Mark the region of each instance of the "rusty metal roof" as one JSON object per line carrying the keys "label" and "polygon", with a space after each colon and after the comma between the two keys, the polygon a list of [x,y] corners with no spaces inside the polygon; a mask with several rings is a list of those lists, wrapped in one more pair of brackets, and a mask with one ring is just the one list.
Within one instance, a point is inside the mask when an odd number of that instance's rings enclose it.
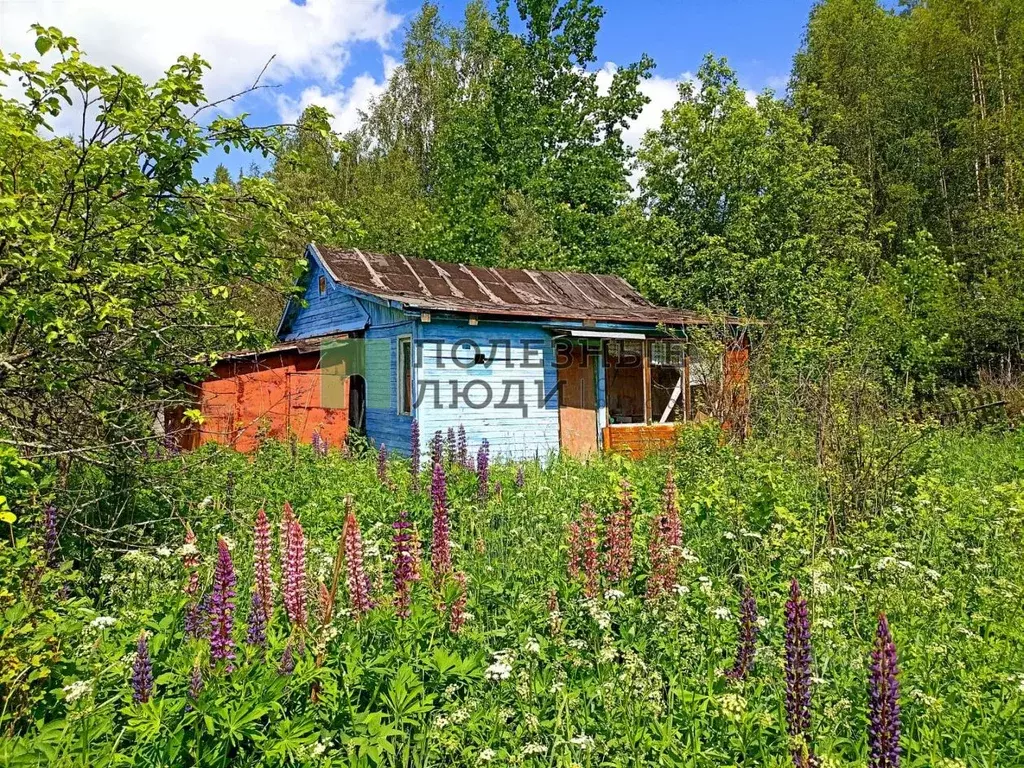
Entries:
{"label": "rusty metal roof", "polygon": [[492,268],[439,262],[400,255],[387,255],[350,248],[315,247],[323,262],[337,282],[382,299],[401,302],[410,308],[432,311],[569,320],[585,320],[673,325],[702,323],[708,320],[693,312],[659,307],[644,299],[629,283],[617,276],[567,272]]}

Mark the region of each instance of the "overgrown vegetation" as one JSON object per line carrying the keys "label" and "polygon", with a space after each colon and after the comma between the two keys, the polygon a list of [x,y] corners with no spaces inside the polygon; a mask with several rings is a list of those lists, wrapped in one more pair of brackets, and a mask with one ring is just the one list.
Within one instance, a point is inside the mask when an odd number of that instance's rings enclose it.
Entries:
{"label": "overgrown vegetation", "polygon": [[[42,533],[22,532],[17,548],[5,547],[5,573],[19,576],[18,590],[5,592],[4,684],[8,691],[1,759],[8,764],[106,765],[120,755],[145,765],[481,765],[788,765],[784,668],[785,601],[792,578],[798,579],[809,602],[814,665],[809,747],[826,766],[864,765],[867,755],[868,665],[877,612],[886,611],[899,653],[904,766],[1003,766],[1024,760],[1020,726],[1024,697],[1021,438],[939,432],[913,447],[915,469],[894,483],[882,513],[830,534],[825,491],[815,473],[770,445],[750,445],[741,454],[721,445],[717,429],[688,431],[674,455],[642,462],[620,460],[489,466],[489,494],[481,498],[479,477],[452,460],[445,463],[452,571],[438,571],[429,471],[412,492],[407,462],[389,462],[382,483],[374,454],[358,458],[271,443],[251,458],[218,449],[152,462],[120,514],[131,541],[126,554],[101,548],[82,558],[70,523],[59,517],[57,544],[46,553]],[[295,547],[278,551],[278,527],[271,528],[273,607],[266,645],[253,636],[254,548],[260,508],[276,523],[290,501],[305,535],[305,629],[282,604]],[[217,661],[205,627],[188,636],[189,614],[215,594],[218,539],[234,564],[233,661]],[[672,469],[683,537],[669,591],[651,593],[652,579],[665,571],[650,544],[652,526],[664,511],[668,470]],[[755,597],[759,632],[747,679],[732,679],[743,587]],[[586,524],[587,504],[596,512],[595,591],[590,590],[587,546],[574,555],[566,526]],[[409,616],[398,617],[397,574],[412,540],[419,543]],[[361,559],[341,543],[348,499],[362,533]],[[154,682],[139,703],[137,647],[144,634]],[[622,546],[624,497],[632,514],[626,570],[609,565]],[[79,490],[110,504],[104,480],[75,477]],[[373,607],[364,613],[350,573],[366,573]],[[412,528],[393,527],[406,512]],[[186,523],[198,538],[187,546]]]}
{"label": "overgrown vegetation", "polygon": [[[328,114],[314,106],[290,129],[258,130],[205,104],[200,57],[181,58],[157,83],[89,64],[72,37],[37,28],[40,63],[0,56],[0,391],[0,763],[16,765],[769,765],[892,765],[868,754],[869,660],[877,625],[879,659],[892,654],[878,611],[886,611],[900,662],[903,765],[976,768],[1024,764],[1024,575],[1020,365],[1024,309],[1023,6],[1013,0],[903,2],[893,11],[870,0],[822,0],[813,10],[787,93],[748,100],[727,63],[711,55],[635,153],[622,136],[645,102],[639,86],[654,66],[646,57],[599,79],[594,54],[602,13],[592,0],[469,3],[462,24],[446,25],[429,3],[410,24],[400,66],[356,133],[333,135]],[[425,473],[414,491],[404,462],[378,463],[372,449],[268,444],[250,458],[219,450],[169,455],[151,426],[158,408],[180,401],[185,380],[204,375],[215,352],[267,342],[308,239],[480,264],[616,272],[669,306],[752,317],[751,434],[745,445],[726,444],[713,426],[686,431],[670,456],[493,466],[488,479],[449,455],[443,463],[447,522],[437,520],[438,480]],[[800,603],[784,609],[795,577],[809,603],[813,664],[789,679],[813,681],[810,727],[793,714],[803,699],[783,672],[786,645],[802,638]],[[194,163],[215,146],[266,152],[271,167],[241,179],[196,179]],[[302,524],[273,531],[269,592],[253,550],[259,508],[278,524],[289,501]],[[670,469],[681,518],[664,512]]]}

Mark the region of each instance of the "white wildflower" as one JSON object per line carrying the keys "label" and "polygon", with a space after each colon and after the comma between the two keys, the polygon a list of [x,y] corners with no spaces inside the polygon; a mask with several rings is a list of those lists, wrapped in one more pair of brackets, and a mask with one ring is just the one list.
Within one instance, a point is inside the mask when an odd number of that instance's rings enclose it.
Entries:
{"label": "white wildflower", "polygon": [[511,666],[503,661],[496,661],[486,668],[485,673],[486,679],[497,682],[505,680],[510,677],[512,670]]}
{"label": "white wildflower", "polygon": [[155,551],[156,555],[161,558],[169,557],[173,554],[171,549],[166,546],[159,546]]}
{"label": "white wildflower", "polygon": [[728,540],[732,540],[736,539],[736,535],[733,533],[728,531],[723,534],[724,538]]}
{"label": "white wildflower", "polygon": [[524,746],[522,752],[523,756],[527,756],[545,754],[547,753],[547,746],[537,743],[531,743]]}
{"label": "white wildflower", "polygon": [[585,734],[581,734],[571,738],[570,743],[585,750],[590,749],[594,744],[594,740],[592,737]]}
{"label": "white wildflower", "polygon": [[527,641],[524,646],[524,652],[535,655],[540,653],[541,648],[539,643],[536,639],[531,637]]}
{"label": "white wildflower", "polygon": [[690,588],[688,586],[681,584],[675,584],[673,589],[677,595],[682,596],[687,594],[690,592]]}
{"label": "white wildflower", "polygon": [[625,593],[620,590],[616,589],[608,589],[605,593],[605,599],[611,601],[617,600],[625,597]]}
{"label": "white wildflower", "polygon": [[212,496],[206,496],[203,500],[199,502],[198,507],[199,510],[205,509],[211,505],[213,501]]}
{"label": "white wildflower", "polygon": [[478,757],[479,762],[484,763],[490,763],[496,756],[496,752],[492,749],[486,748],[481,751]]}
{"label": "white wildflower", "polygon": [[731,612],[729,608],[725,606],[719,606],[712,611],[713,615],[720,620],[728,620],[731,616]]}
{"label": "white wildflower", "polygon": [[185,543],[177,551],[177,555],[181,557],[193,557],[199,555],[199,548],[193,543]]}
{"label": "white wildflower", "polygon": [[70,705],[74,703],[83,697],[89,695],[93,690],[91,682],[85,681],[76,681],[63,687],[66,703]]}
{"label": "white wildflower", "polygon": [[116,625],[117,619],[113,617],[105,616],[99,616],[90,621],[89,626],[95,629],[104,629]]}

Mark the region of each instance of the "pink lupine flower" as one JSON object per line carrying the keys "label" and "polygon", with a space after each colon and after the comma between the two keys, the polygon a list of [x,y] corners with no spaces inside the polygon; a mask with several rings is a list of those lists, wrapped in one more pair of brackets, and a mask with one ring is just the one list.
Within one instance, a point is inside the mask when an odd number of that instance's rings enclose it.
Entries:
{"label": "pink lupine flower", "polygon": [[571,521],[567,527],[568,545],[569,549],[568,562],[568,575],[570,580],[574,580],[578,579],[581,571],[582,559],[582,537],[579,523],[576,521]]}
{"label": "pink lupine flower", "polygon": [[466,576],[462,571],[453,573],[453,578],[458,590],[457,594],[451,606],[449,625],[450,631],[454,634],[458,634],[463,627],[466,621],[467,587],[467,581]]}
{"label": "pink lupine flower", "polygon": [[370,581],[364,569],[361,533],[358,521],[350,506],[345,522],[344,531],[344,545],[346,572],[346,582],[349,594],[350,606],[357,620],[367,613],[373,606],[371,595]]}
{"label": "pink lupine flower", "polygon": [[676,584],[681,550],[681,525],[675,492],[675,486],[671,470],[669,470],[664,491],[662,508],[652,520],[649,547],[651,570],[647,584],[647,599],[655,599],[670,592]]}
{"label": "pink lupine flower", "polygon": [[584,503],[582,507],[581,524],[580,528],[582,549],[583,570],[585,579],[584,586],[584,593],[587,598],[596,598],[599,593],[599,566],[597,516],[590,504]]}
{"label": "pink lupine flower", "polygon": [[184,552],[182,556],[182,562],[187,574],[187,580],[183,588],[184,593],[193,598],[199,593],[199,555],[196,543],[197,538],[190,525],[185,523]]}
{"label": "pink lupine flower", "polygon": [[234,645],[232,637],[236,577],[229,549],[225,539],[218,538],[218,558],[215,566],[209,615],[211,659],[229,661],[234,658]]}
{"label": "pink lupine flower", "polygon": [[390,482],[388,474],[388,451],[386,445],[382,443],[379,449],[377,459],[377,472],[378,480],[382,486],[390,487]]}
{"label": "pink lupine flower", "polygon": [[270,525],[264,509],[260,509],[257,514],[254,529],[253,557],[254,569],[255,591],[259,593],[262,608],[268,619],[272,615],[273,601],[273,586],[271,566],[271,554]]}
{"label": "pink lupine flower", "polygon": [[297,627],[305,627],[307,622],[306,591],[305,539],[302,524],[295,518],[288,528],[288,537],[284,561],[283,593],[286,612],[291,623]]}
{"label": "pink lupine flower", "polygon": [[422,576],[423,547],[419,530],[417,525],[413,522],[410,534],[410,556],[412,572],[412,580],[417,582],[421,580]]}
{"label": "pink lupine flower", "polygon": [[279,525],[279,556],[282,566],[282,571],[286,557],[290,528],[295,520],[294,510],[287,500],[284,504],[282,515]]}
{"label": "pink lupine flower", "polygon": [[452,567],[449,517],[448,519],[446,482],[443,466],[439,463],[434,464],[431,494],[433,502],[433,532],[431,558],[431,564],[435,581],[435,586],[440,586],[446,574],[451,573]]}
{"label": "pink lupine flower", "polygon": [[631,488],[628,480],[622,479],[620,488],[619,503],[609,516],[606,527],[605,554],[605,571],[612,584],[630,578],[633,562],[633,531],[632,512],[633,502]]}

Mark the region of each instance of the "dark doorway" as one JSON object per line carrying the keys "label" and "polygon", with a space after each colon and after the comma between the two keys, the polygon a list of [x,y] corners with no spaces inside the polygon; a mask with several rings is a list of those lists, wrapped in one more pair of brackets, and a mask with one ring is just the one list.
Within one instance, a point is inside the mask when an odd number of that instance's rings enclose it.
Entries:
{"label": "dark doorway", "polygon": [[350,375],[349,380],[349,399],[348,403],[349,423],[349,429],[361,435],[365,434],[366,414],[366,381],[361,375]]}

